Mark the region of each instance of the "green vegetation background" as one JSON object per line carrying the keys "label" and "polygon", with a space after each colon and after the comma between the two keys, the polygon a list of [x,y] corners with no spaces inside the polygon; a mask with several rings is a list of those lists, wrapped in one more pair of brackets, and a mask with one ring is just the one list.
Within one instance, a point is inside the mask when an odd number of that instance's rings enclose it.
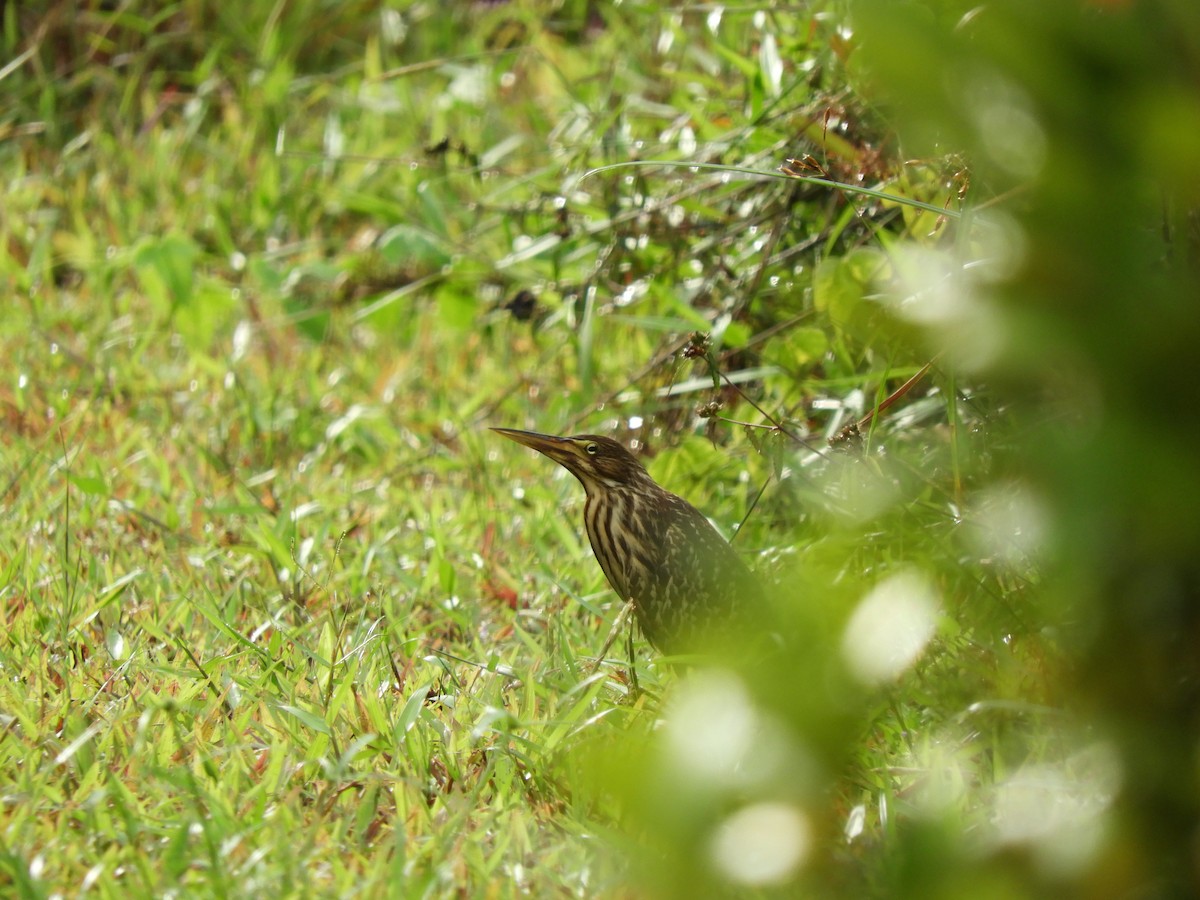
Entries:
{"label": "green vegetation background", "polygon": [[[728,7],[619,3],[121,2],[3,3],[0,428],[0,888],[9,896],[1194,896],[1199,889],[1200,501],[1197,243],[1200,161],[1200,16],[1192,2],[836,2]],[[487,425],[608,433],[638,442],[656,479],[706,510],[764,575],[791,641],[776,656],[679,671],[641,646],[594,661],[618,612],[581,535],[579,486],[547,462],[489,435]]]}

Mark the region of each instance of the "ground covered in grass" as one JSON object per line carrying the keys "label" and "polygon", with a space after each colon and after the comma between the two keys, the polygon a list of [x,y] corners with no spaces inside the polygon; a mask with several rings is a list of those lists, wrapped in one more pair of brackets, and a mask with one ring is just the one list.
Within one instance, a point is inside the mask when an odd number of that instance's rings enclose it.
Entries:
{"label": "ground covered in grass", "polygon": [[[1189,434],[1175,421],[1161,431],[1153,462],[1133,464],[1133,396],[1146,397],[1125,352],[1183,361],[1195,325],[1177,304],[1195,285],[1185,128],[1196,109],[1182,88],[1150,111],[1140,144],[1086,71],[1140,72],[1164,27],[1180,59],[1200,59],[1195,16],[1032,13],[963,18],[953,4],[664,7],[653,3],[251,3],[4,4],[0,279],[7,297],[0,321],[0,886],[11,896],[965,896],[1011,897],[1190,883],[1163,822],[1184,842],[1198,802],[1186,742],[1169,723],[1197,721],[1171,641],[1187,633],[1188,528],[1172,505],[1191,488]],[[610,434],[636,447],[656,479],[706,512],[764,578],[783,635],[777,652],[751,655],[735,644],[698,667],[660,658],[640,639],[600,654],[620,610],[582,535],[582,491],[565,471],[487,431],[488,426]],[[1113,235],[1077,179],[1100,170],[1092,127],[1178,197],[1112,178],[1101,204],[1130,228]],[[1171,53],[1147,74],[1113,79],[1127,99],[1175,81]],[[1052,79],[1016,51],[1015,34],[1046,42]],[[1137,289],[1154,325],[1121,304]]]}

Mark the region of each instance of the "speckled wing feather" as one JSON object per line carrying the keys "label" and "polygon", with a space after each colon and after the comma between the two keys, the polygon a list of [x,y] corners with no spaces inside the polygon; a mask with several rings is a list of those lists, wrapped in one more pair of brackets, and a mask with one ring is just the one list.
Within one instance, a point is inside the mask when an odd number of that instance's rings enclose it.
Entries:
{"label": "speckled wing feather", "polygon": [[705,638],[737,624],[741,620],[758,617],[763,605],[761,585],[736,552],[701,513],[681,498],[663,490],[654,521],[648,523],[648,531],[659,549],[653,558],[670,564],[638,568],[627,587],[643,631],[652,643],[664,650],[692,649]]}

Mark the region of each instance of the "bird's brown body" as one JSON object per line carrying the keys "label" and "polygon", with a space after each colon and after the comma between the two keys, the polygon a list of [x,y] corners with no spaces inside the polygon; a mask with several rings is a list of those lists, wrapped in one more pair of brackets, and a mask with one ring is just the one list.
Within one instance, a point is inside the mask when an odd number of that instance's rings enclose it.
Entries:
{"label": "bird's brown body", "polygon": [[568,469],[585,488],[584,523],[592,549],[611,586],[623,600],[631,602],[643,633],[658,649],[668,652],[698,649],[740,618],[739,612],[761,605],[761,586],[736,553],[703,515],[686,501],[656,484],[641,463],[620,443],[597,434],[560,437],[494,427],[496,432],[538,451]]}

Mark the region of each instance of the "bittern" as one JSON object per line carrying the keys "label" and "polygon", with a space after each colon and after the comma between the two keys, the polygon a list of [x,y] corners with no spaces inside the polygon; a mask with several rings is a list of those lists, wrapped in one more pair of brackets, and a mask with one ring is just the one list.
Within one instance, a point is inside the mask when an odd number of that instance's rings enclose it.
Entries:
{"label": "bittern", "polygon": [[658,485],[637,458],[624,445],[607,437],[589,434],[563,437],[495,427],[495,431],[554,460],[574,475],[585,489],[584,524],[593,552],[613,590],[625,601],[631,603],[642,632],[654,646],[665,653],[696,649],[736,622],[745,622],[745,612],[762,608],[761,585],[732,548],[702,513],[688,502]]}

